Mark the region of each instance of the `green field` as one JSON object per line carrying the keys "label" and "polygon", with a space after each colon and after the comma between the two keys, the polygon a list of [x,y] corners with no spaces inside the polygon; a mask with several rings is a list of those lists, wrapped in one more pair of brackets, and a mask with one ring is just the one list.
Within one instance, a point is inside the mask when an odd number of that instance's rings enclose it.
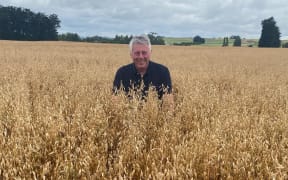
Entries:
{"label": "green field", "polygon": [[[191,37],[164,37],[165,43],[165,44],[169,45],[173,45],[174,43],[191,42],[193,41],[193,38]],[[205,44],[200,45],[202,46],[222,46],[223,40],[223,38],[205,38]],[[257,46],[258,42],[258,40],[256,39],[242,39],[242,46],[247,46],[252,45],[253,47]],[[233,46],[234,39],[229,39],[229,46]]]}
{"label": "green field", "polygon": [[164,37],[165,43],[165,44],[169,45],[173,45],[175,43],[187,42],[191,42],[193,41],[192,37]]}

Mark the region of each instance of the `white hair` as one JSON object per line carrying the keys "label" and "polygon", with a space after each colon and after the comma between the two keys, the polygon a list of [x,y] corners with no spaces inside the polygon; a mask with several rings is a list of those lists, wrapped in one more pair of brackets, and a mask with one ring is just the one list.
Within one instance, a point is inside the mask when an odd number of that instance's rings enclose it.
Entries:
{"label": "white hair", "polygon": [[151,44],[150,40],[148,36],[144,34],[137,36],[133,36],[131,40],[130,39],[129,48],[131,53],[132,51],[133,45],[136,44],[141,44],[146,45],[148,46],[150,51],[151,51]]}

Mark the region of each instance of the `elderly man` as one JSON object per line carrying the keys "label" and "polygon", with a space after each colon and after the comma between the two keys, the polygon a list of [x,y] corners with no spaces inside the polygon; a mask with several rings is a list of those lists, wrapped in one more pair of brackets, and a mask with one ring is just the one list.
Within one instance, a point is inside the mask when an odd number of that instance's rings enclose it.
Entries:
{"label": "elderly man", "polygon": [[160,99],[165,98],[169,100],[169,104],[173,104],[172,90],[172,86],[170,74],[168,68],[163,65],[151,61],[151,45],[149,37],[146,35],[142,35],[138,36],[134,36],[131,40],[129,44],[130,51],[130,55],[133,61],[133,62],[118,69],[116,73],[115,78],[113,84],[113,91],[115,95],[120,90],[124,90],[128,97],[132,97],[134,93],[140,92],[141,99],[145,99],[148,94],[149,87],[157,91],[158,97]]}

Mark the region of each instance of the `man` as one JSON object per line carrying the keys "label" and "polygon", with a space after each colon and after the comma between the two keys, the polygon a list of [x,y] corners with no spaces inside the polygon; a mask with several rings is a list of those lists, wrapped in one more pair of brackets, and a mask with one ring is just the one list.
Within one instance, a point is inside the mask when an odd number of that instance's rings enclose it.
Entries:
{"label": "man", "polygon": [[130,51],[130,55],[133,61],[133,62],[118,69],[116,73],[115,78],[113,84],[113,91],[115,95],[120,90],[124,90],[128,97],[132,97],[136,94],[140,92],[140,99],[145,99],[148,94],[149,87],[157,91],[158,99],[166,98],[172,109],[173,99],[172,94],[172,86],[170,74],[168,68],[160,64],[154,62],[150,60],[151,56],[151,44],[148,35],[141,35],[139,36],[134,36],[131,40],[129,44]]}

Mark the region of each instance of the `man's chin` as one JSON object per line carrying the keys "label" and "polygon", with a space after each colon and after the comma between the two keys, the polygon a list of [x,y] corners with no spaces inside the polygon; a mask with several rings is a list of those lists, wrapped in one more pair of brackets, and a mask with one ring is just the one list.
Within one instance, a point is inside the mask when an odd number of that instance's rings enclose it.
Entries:
{"label": "man's chin", "polygon": [[147,68],[147,63],[143,64],[145,63],[141,64],[136,64],[136,67],[140,69],[143,69]]}
{"label": "man's chin", "polygon": [[143,65],[137,65],[136,67],[139,69],[143,69],[147,67]]}
{"label": "man's chin", "polygon": [[138,66],[146,66],[148,64],[146,63],[139,63]]}

